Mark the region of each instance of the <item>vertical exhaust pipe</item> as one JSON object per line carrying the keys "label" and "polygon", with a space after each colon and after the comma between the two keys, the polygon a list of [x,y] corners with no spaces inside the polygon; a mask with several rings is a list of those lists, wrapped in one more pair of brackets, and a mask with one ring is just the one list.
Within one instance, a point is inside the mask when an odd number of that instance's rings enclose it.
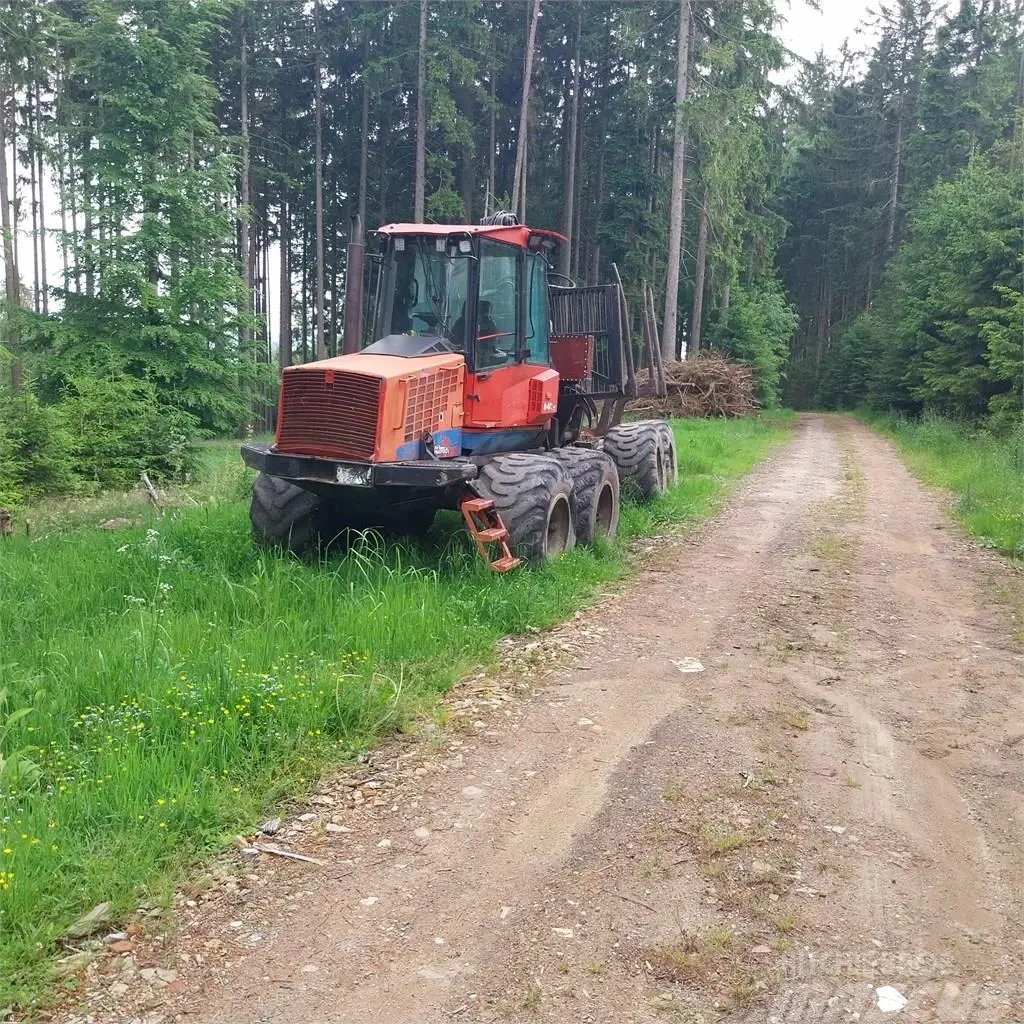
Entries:
{"label": "vertical exhaust pipe", "polygon": [[350,239],[347,248],[346,286],[345,301],[345,320],[342,350],[344,354],[357,353],[360,348],[363,313],[363,283],[365,248],[361,218],[356,214],[351,221]]}

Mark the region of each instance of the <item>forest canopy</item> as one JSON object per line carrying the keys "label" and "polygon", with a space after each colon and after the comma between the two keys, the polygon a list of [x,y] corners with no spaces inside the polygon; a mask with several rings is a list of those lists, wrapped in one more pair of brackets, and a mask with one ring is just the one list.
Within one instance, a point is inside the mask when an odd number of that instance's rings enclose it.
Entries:
{"label": "forest canopy", "polygon": [[498,208],[571,236],[553,268],[582,282],[605,281],[616,264],[635,308],[644,281],[660,296],[666,356],[710,348],[755,366],[764,404],[855,406],[1010,420],[1020,413],[1024,207],[1024,5],[1021,0],[887,0],[878,6],[870,49],[806,62],[787,52],[779,36],[788,5],[769,0],[659,0],[594,3],[581,0],[0,0],[0,207],[5,275],[0,324],[0,505],[44,493],[129,483],[143,470],[164,478],[189,474],[196,437],[243,433],[259,423],[274,392],[277,366],[337,353],[344,320],[345,248],[353,215],[368,227],[397,220],[472,222]]}

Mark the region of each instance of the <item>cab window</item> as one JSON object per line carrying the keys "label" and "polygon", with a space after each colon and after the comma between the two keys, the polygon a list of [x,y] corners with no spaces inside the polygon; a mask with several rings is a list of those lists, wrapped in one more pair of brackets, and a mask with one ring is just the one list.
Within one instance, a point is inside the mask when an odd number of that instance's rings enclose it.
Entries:
{"label": "cab window", "polygon": [[543,256],[535,253],[527,253],[528,309],[526,329],[527,361],[531,363],[549,365],[549,319],[547,265]]}
{"label": "cab window", "polygon": [[409,236],[395,239],[391,255],[385,303],[379,337],[396,334],[447,337],[460,351],[464,347],[465,335],[463,314],[468,293],[468,261],[453,259],[437,247],[435,238]]}
{"label": "cab window", "polygon": [[517,248],[488,239],[482,239],[480,247],[479,289],[475,367],[479,370],[515,364],[517,359],[519,289],[517,285],[519,252]]}

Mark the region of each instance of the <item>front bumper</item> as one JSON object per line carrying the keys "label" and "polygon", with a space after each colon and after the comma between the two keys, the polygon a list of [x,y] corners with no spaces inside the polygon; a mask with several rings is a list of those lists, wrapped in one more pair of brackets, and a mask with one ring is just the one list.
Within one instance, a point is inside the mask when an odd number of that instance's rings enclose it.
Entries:
{"label": "front bumper", "polygon": [[368,463],[275,452],[268,445],[246,444],[240,449],[245,465],[269,475],[299,482],[369,489],[399,487],[422,489],[441,489],[475,479],[478,473],[477,465],[461,460],[421,460],[399,463]]}

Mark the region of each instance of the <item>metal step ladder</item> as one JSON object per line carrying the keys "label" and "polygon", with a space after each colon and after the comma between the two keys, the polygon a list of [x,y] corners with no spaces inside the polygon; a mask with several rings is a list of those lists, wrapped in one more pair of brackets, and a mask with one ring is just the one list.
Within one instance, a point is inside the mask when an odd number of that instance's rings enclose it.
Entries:
{"label": "metal step ladder", "polygon": [[[521,560],[513,555],[508,544],[508,531],[501,519],[493,500],[488,498],[472,497],[461,501],[460,507],[468,532],[473,539],[481,557],[494,572],[503,573],[515,568],[520,564]],[[496,559],[491,558],[490,545],[499,545],[500,556]]]}

